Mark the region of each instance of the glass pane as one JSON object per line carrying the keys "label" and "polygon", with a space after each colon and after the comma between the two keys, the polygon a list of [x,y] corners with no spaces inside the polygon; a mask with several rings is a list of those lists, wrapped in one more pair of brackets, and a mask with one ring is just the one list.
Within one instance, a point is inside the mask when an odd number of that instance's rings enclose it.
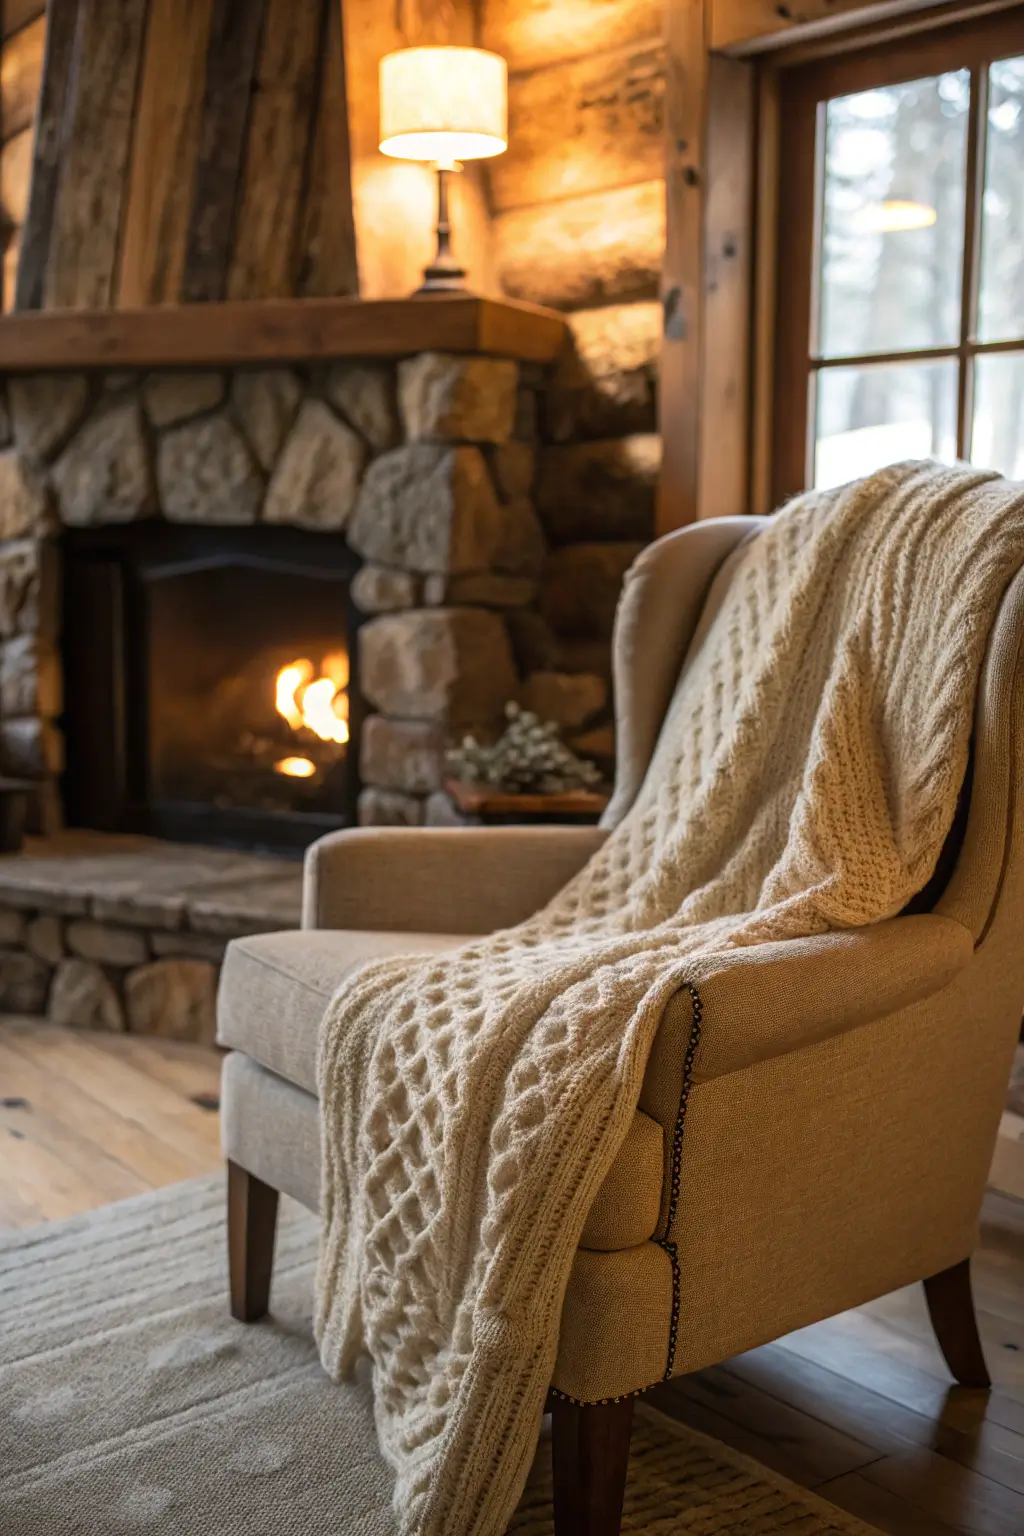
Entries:
{"label": "glass pane", "polygon": [[984,340],[1004,340],[1024,336],[1024,263],[1020,260],[1024,237],[1024,57],[996,62],[990,67],[985,188],[983,203],[981,269],[979,301],[979,337]]}
{"label": "glass pane", "polygon": [[967,130],[971,79],[965,70],[832,99],[827,105],[819,351],[826,358],[954,344],[959,340]]}
{"label": "glass pane", "polygon": [[974,463],[998,470],[1012,479],[1024,479],[1024,352],[976,357],[974,379],[974,416],[970,457]]}
{"label": "glass pane", "polygon": [[957,363],[952,359],[938,362],[885,364],[829,368],[818,372],[814,482],[817,487],[836,486],[898,460],[934,457],[950,463],[956,458]]}

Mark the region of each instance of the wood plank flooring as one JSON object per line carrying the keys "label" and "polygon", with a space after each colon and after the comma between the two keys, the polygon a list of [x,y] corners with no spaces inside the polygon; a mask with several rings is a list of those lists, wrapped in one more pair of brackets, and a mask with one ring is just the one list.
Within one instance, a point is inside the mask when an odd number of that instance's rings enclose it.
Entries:
{"label": "wood plank flooring", "polygon": [[[919,1286],[911,1288],[659,1389],[651,1396],[665,1411],[754,1457],[890,1536],[1024,1536],[1024,1202],[992,1190],[987,1199],[974,1274],[981,1329],[995,1389],[989,1396],[952,1387],[933,1339]],[[33,1020],[3,1019],[0,1027],[0,1230],[54,1218],[219,1168],[217,1115],[199,1104],[216,1102],[220,1058],[209,1049],[155,1040],[65,1031]],[[1012,1122],[995,1167],[1008,1171],[1002,1187],[1024,1192],[1024,1140],[1016,1141]]]}
{"label": "wood plank flooring", "polygon": [[[64,1216],[218,1169],[221,1165],[216,1104],[219,1087],[219,1056],[208,1048],[159,1040],[65,1030],[33,1019],[0,1019],[0,1230]],[[203,1109],[197,1099],[215,1106]]]}

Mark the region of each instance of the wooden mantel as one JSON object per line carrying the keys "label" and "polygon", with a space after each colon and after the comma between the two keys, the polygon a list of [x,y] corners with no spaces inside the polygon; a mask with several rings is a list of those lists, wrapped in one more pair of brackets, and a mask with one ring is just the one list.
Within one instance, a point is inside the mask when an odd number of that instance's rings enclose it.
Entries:
{"label": "wooden mantel", "polygon": [[462,295],[397,299],[302,299],[164,306],[133,310],[55,310],[14,313],[0,321],[0,371],[221,365],[351,357],[397,357],[425,351],[495,354],[523,361],[544,362],[554,359],[565,341],[569,326],[559,313],[526,303]]}

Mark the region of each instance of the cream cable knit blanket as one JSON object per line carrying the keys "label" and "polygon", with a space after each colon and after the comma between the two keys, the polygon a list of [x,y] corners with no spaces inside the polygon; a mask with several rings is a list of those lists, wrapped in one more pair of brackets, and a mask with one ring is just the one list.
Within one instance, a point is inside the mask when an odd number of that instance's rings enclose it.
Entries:
{"label": "cream cable knit blanket", "polygon": [[515,1506],[532,1458],[555,1356],[561,1303],[585,1217],[635,1111],[650,1044],[667,996],[686,983],[699,985],[709,957],[725,949],[874,922],[897,913],[930,876],[951,821],[966,761],[979,666],[1000,595],[1024,557],[1024,490],[982,473],[906,463],[836,492],[810,494],[789,505],[752,544],[699,654],[680,681],[638,801],[604,847],[547,908],[525,923],[437,956],[371,963],[331,1003],[324,1022],[319,1070],[324,1126],[324,1232],[318,1278],[317,1333],[326,1369],[346,1373],[363,1351],[371,1356],[380,1447],[397,1472],[395,1514],[405,1536],[500,1536]]}

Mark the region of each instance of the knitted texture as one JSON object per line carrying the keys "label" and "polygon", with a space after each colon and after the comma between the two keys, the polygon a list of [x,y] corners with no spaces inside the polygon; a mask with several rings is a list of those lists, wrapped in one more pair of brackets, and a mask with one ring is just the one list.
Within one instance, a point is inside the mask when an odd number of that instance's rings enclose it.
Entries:
{"label": "knitted texture", "polygon": [[586,1215],[634,1116],[648,1052],[667,998],[687,982],[698,985],[712,957],[723,950],[874,922],[897,914],[931,874],[952,819],[966,764],[980,662],[1002,591],[1024,558],[1024,491],[986,473],[905,463],[835,492],[809,494],[786,507],[747,549],[701,651],[685,666],[636,805],[590,863],[545,909],[525,923],[438,956],[376,961],[348,981],[325,1015],[318,1070],[324,1129],[323,1235],[317,1284],[317,1332],[324,1364],[333,1375],[348,1372],[363,1351],[372,1358],[379,1444],[397,1473],[395,1513],[404,1536],[501,1536],[530,1467],[556,1352],[561,1304]]}

